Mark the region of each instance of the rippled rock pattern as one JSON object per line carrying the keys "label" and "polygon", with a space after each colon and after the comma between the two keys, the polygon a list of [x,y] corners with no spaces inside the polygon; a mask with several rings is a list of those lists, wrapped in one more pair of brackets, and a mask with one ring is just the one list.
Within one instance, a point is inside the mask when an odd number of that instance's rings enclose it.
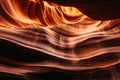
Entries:
{"label": "rippled rock pattern", "polygon": [[44,1],[44,2],[33,0],[0,0],[0,80],[120,80],[120,19],[101,21],[103,20],[94,20],[84,15],[80,11],[73,7],[66,7]]}

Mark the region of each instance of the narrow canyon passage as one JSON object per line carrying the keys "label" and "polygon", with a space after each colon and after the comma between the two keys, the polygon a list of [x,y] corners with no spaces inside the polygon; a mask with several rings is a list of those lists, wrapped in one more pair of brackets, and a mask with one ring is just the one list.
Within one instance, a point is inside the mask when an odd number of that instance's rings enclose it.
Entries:
{"label": "narrow canyon passage", "polygon": [[69,6],[64,6],[47,1],[27,0],[0,0],[0,80],[57,80],[120,80],[120,23],[120,18],[115,19],[105,20],[96,20],[81,12],[78,8]]}

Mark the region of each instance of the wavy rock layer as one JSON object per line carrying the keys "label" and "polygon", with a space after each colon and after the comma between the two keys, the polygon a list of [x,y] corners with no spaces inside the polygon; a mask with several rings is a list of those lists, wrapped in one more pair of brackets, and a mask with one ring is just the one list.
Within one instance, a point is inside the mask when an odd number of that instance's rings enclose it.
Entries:
{"label": "wavy rock layer", "polygon": [[76,8],[70,7],[65,7],[50,3],[44,2],[39,2],[31,0],[0,0],[1,4],[0,9],[0,50],[0,80],[6,80],[4,79],[15,80],[119,80],[120,78],[120,24],[120,20],[97,21],[89,18],[80,12]]}

